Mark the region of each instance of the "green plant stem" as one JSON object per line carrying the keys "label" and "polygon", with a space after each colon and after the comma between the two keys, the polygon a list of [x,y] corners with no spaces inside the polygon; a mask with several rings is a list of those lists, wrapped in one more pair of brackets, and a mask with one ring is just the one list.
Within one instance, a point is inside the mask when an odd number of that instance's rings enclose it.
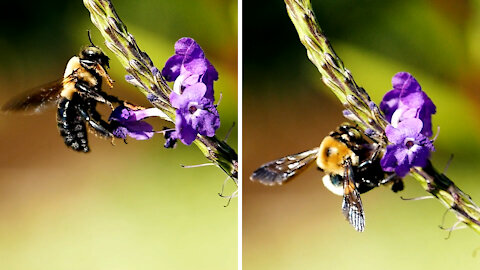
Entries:
{"label": "green plant stem", "polygon": [[[321,73],[323,82],[329,87],[345,107],[355,116],[352,120],[356,121],[358,125],[365,129],[373,130],[377,135],[371,139],[383,145],[387,143],[384,130],[388,123],[380,110],[371,100],[367,92],[356,84],[351,73],[346,68],[333,49],[317,22],[311,5],[310,0],[285,0],[288,14],[298,33],[300,40],[306,49],[308,57]],[[458,220],[464,223],[480,234],[480,209],[467,194],[461,190],[445,175],[438,172],[430,162],[425,168],[416,167],[411,170],[411,174],[425,190],[434,196],[444,205],[456,214]]]}
{"label": "green plant stem", "polygon": [[[169,98],[171,90],[163,77],[150,58],[145,52],[141,51],[134,37],[127,31],[127,27],[121,20],[116,12],[112,3],[110,0],[83,0],[85,7],[89,10],[92,22],[100,31],[105,40],[105,45],[116,55],[118,60],[126,70],[134,79],[128,81],[135,85],[150,101],[152,105],[162,110],[166,115],[165,120],[175,123],[175,109],[170,105]],[[237,183],[238,171],[238,158],[236,152],[225,142],[220,140],[216,137],[209,137],[198,135],[195,144],[205,156],[209,160],[217,166]]]}

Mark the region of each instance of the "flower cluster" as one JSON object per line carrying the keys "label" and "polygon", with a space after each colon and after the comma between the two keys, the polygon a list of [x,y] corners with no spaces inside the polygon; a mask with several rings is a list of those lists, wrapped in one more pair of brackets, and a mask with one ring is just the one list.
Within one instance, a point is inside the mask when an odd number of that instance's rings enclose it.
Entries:
{"label": "flower cluster", "polygon": [[[218,79],[218,74],[214,67],[206,58],[202,49],[192,38],[182,38],[175,43],[175,54],[168,59],[162,71],[162,75],[169,81],[174,81],[173,91],[170,95],[170,103],[176,110],[175,131],[168,134],[167,141],[171,142],[172,140],[179,139],[186,145],[190,145],[196,138],[197,134],[212,137],[220,125],[220,119],[214,101],[213,82]],[[172,142],[167,145],[173,145]]]}
{"label": "flower cluster", "polygon": [[[218,72],[205,56],[200,46],[192,38],[182,38],[175,43],[175,54],[168,59],[161,73],[167,81],[174,81],[174,87],[169,97],[171,106],[176,109],[175,130],[163,130],[166,139],[165,148],[174,148],[177,139],[181,140],[184,144],[189,145],[195,140],[198,134],[210,137],[214,136],[220,125],[220,118],[214,102],[213,82],[218,79]],[[155,133],[151,125],[141,120],[147,117],[156,116],[163,118],[169,118],[160,110],[155,108],[135,110],[120,105],[112,112],[110,119],[113,131],[115,137],[124,139],[128,136],[138,140],[150,139]],[[127,74],[126,79],[129,83],[139,84],[133,76]],[[156,68],[151,72],[158,73]],[[149,100],[154,98],[150,96]]]}
{"label": "flower cluster", "polygon": [[133,110],[124,106],[118,106],[111,114],[109,118],[110,124],[112,127],[112,134],[117,138],[126,139],[127,135],[137,140],[146,140],[151,138],[155,133],[152,126],[142,120],[148,117],[164,117],[165,114],[160,110],[156,108],[152,108],[139,110]]}
{"label": "flower cluster", "polygon": [[435,150],[431,140],[429,138],[432,134],[432,128],[431,117],[436,111],[436,107],[427,95],[422,90],[420,85],[412,75],[406,72],[399,72],[392,78],[393,89],[385,94],[380,106],[390,124],[386,128],[385,132],[388,139],[392,144],[388,145],[384,156],[381,161],[382,168],[386,171],[394,171],[398,176],[403,177],[415,166],[426,166],[431,151]]}

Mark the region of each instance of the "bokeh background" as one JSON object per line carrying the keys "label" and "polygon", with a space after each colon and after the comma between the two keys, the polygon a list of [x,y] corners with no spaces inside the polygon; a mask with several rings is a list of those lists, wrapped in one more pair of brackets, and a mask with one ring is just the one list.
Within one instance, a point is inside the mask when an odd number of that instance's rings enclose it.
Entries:
{"label": "bokeh background", "polygon": [[[188,147],[180,145],[175,149],[163,149],[163,137],[159,135],[148,141],[128,140],[128,145],[117,139],[115,147],[108,141],[90,136],[91,154],[79,154],[65,147],[56,127],[55,108],[40,115],[0,115],[0,269],[24,270],[41,269],[235,269],[237,265],[237,200],[233,199],[228,207],[223,207],[228,201],[218,196],[225,178],[220,169],[213,167],[182,169],[179,164],[199,164],[207,161],[195,146]],[[92,29],[93,40],[112,58],[110,74],[116,82],[114,89],[106,91],[138,104],[149,105],[144,96],[123,80],[125,72],[113,55],[103,45],[103,39],[90,21],[89,14],[81,1],[56,1],[7,1],[1,4],[4,15],[0,17],[0,104],[25,90],[62,77],[67,61],[83,46],[88,44],[87,29]],[[173,47],[176,40],[186,35],[197,40],[220,73],[220,80],[215,84],[217,100],[221,91],[223,96],[219,109],[223,126],[216,132],[221,139],[237,119],[237,2],[214,0],[140,1],[113,0],[118,13],[138,42],[139,46],[151,56],[159,69],[174,51]],[[234,128],[228,142],[236,149],[238,128]],[[166,123],[153,119],[149,122],[160,130]],[[234,186],[227,182],[226,193],[233,192]],[[103,108],[106,118],[108,109]]]}
{"label": "bokeh background", "polygon": [[[339,124],[346,120],[342,116],[342,107],[331,92],[322,83],[316,67],[310,63],[286,12],[284,1],[262,1],[244,0],[244,19],[243,160],[244,164],[243,195],[243,269],[253,270],[284,269],[451,269],[461,267],[479,268],[480,262],[480,237],[470,229],[455,231],[447,241],[448,232],[438,229],[446,210],[437,200],[403,201],[398,196],[411,197],[427,195],[412,178],[405,178],[406,188],[401,194],[395,194],[384,186],[362,195],[366,216],[366,232],[358,233],[345,221],[341,211],[341,198],[329,193],[321,182],[322,173],[311,168],[288,184],[278,187],[266,187],[248,180],[248,176],[262,163],[318,146],[323,138]],[[434,126],[441,126],[439,136],[435,143],[437,150],[433,155],[433,162],[439,170],[443,170],[450,155],[455,156],[446,174],[480,204],[480,138],[479,134],[480,98],[480,1],[414,0],[379,1],[312,0],[317,18],[336,51],[359,84],[365,87],[374,101],[379,102],[385,92],[391,89],[391,77],[399,71],[407,71],[413,74],[437,106],[437,113],[433,118]],[[451,212],[445,216],[445,228],[456,222]]]}

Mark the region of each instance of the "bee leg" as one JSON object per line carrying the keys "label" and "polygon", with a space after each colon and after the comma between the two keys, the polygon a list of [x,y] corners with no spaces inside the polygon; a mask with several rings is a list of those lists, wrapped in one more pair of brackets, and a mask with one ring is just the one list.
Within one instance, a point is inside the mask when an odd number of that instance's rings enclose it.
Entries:
{"label": "bee leg", "polygon": [[396,193],[396,192],[401,191],[404,189],[404,184],[402,179],[398,177],[394,177],[393,180],[393,184],[391,188],[392,191]]}
{"label": "bee leg", "polygon": [[381,148],[380,145],[376,144],[374,150],[373,148],[373,152],[369,158],[361,163],[360,164],[358,167],[361,171],[363,168],[367,168],[371,165],[372,165],[375,160],[377,160]]}
{"label": "bee leg", "polygon": [[392,183],[391,190],[396,193],[399,191],[402,191],[404,188],[404,184],[402,178],[398,177],[394,172],[393,174],[391,174],[384,179],[379,182],[379,185],[384,185],[391,182]]}
{"label": "bee leg", "polygon": [[375,144],[375,146],[373,152],[371,156],[368,160],[371,164],[372,161],[377,159],[379,154],[380,154],[381,146],[380,144]]}
{"label": "bee leg", "polygon": [[85,121],[89,124],[91,128],[93,128],[98,135],[109,138],[113,138],[114,137],[111,131],[110,130],[110,125],[106,122],[100,118],[100,114],[98,112],[94,111],[89,113],[86,109],[81,106],[80,105],[77,109],[80,114]]}
{"label": "bee leg", "polygon": [[381,182],[379,183],[383,185],[388,183],[392,181],[396,176],[396,174],[392,174],[390,175],[384,179],[380,181]]}
{"label": "bee leg", "polygon": [[132,110],[142,110],[146,108],[138,105],[136,105],[126,101],[123,101],[123,105],[128,108]]}
{"label": "bee leg", "polygon": [[106,104],[109,105],[112,110],[112,112],[115,108],[112,103],[121,104],[125,102],[116,97],[111,95],[109,95],[102,91],[100,91],[100,93],[105,100],[106,100]]}
{"label": "bee leg", "polygon": [[90,98],[96,101],[101,103],[106,104],[112,108],[112,111],[114,108],[113,103],[121,104],[124,101],[122,101],[116,97],[108,94],[104,92],[99,89],[97,89],[89,87],[86,83],[82,81],[78,81],[75,85],[75,87],[79,90],[79,94],[87,98]]}

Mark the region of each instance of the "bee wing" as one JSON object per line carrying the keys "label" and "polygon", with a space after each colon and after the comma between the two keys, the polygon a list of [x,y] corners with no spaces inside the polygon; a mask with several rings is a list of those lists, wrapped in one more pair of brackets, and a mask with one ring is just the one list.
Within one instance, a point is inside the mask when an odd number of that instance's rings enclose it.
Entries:
{"label": "bee wing", "polygon": [[315,160],[318,154],[319,148],[315,148],[310,150],[296,154],[287,156],[264,164],[261,167],[254,171],[250,178],[253,181],[257,181],[263,184],[268,185],[282,184],[296,175],[304,168]]}
{"label": "bee wing", "polygon": [[21,94],[15,97],[3,105],[0,110],[4,112],[23,112],[29,114],[34,114],[42,112],[47,108],[56,103],[60,97],[60,94],[63,88],[63,83],[67,81],[72,79],[68,76],[67,78],[48,83],[34,89]]}
{"label": "bee wing", "polygon": [[342,211],[344,215],[351,225],[358,231],[363,233],[365,226],[365,217],[362,202],[358,191],[353,180],[353,170],[351,164],[348,164],[345,169],[345,175],[343,184],[344,192],[342,204]]}

